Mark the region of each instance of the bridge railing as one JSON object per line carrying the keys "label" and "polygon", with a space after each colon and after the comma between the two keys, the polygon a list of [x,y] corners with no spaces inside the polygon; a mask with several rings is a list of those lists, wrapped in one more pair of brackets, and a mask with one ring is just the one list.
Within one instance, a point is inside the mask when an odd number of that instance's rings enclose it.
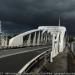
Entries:
{"label": "bridge railing", "polygon": [[72,42],[69,46],[71,49],[71,51],[75,57],[75,42]]}
{"label": "bridge railing", "polygon": [[31,69],[35,68],[39,68],[42,63],[43,65],[47,63],[45,62],[49,60],[45,60],[49,58],[50,60],[50,54],[51,50],[49,50],[51,49],[47,50],[42,53],[34,58],[30,61],[19,71],[17,75],[19,75],[30,72]]}

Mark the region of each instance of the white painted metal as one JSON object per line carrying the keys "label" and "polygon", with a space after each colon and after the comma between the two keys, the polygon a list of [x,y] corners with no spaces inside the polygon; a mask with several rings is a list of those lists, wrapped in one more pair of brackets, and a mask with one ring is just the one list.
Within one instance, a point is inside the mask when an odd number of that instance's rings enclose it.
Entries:
{"label": "white painted metal", "polygon": [[7,38],[8,40],[7,36],[1,36],[1,46],[6,46],[7,48]]}
{"label": "white painted metal", "polygon": [[33,29],[35,30],[31,30],[18,35],[14,37],[9,40],[9,46],[18,46],[23,45],[23,36],[25,36],[34,32],[39,31],[39,29]]}
{"label": "white painted metal", "polygon": [[60,16],[59,18],[59,27],[60,25]]}
{"label": "white painted metal", "polygon": [[37,43],[36,42],[36,32],[35,32],[33,40],[33,45],[34,47]]}
{"label": "white painted metal", "polygon": [[40,32],[39,30],[37,41],[37,45],[40,45]]}
{"label": "white painted metal", "polygon": [[[33,46],[38,45],[39,45],[39,41],[43,42],[44,39],[44,42],[45,40],[44,45],[47,39],[46,37],[45,39],[46,35],[43,39],[43,35],[47,30],[47,34],[51,33],[52,37],[52,47],[51,58],[51,62],[53,58],[58,55],[58,53],[63,51],[64,47],[63,42],[64,44],[64,39],[66,28],[63,26],[41,26],[39,27],[38,28],[38,29],[28,31],[16,36],[11,39],[10,38],[9,45],[10,46],[16,46],[23,45],[23,36],[25,36],[34,32],[35,32],[35,33],[33,40]],[[36,32],[39,31],[40,31],[41,29],[42,33],[40,36],[40,32],[38,35],[37,40],[36,38],[36,34],[37,36]],[[32,36],[30,36],[28,40],[27,43],[28,41],[28,47],[31,40],[31,38],[30,37]],[[41,40],[39,37],[41,36]],[[49,37],[48,36],[48,38],[49,38]],[[36,41],[37,41],[37,42],[36,43]]]}
{"label": "white painted metal", "polygon": [[[45,35],[43,39],[43,35],[47,30],[47,34],[51,33],[52,39],[52,49],[50,58],[50,62],[53,62],[53,58],[59,54],[59,52],[63,52],[64,48],[64,39],[66,28],[62,26],[61,27],[59,23],[59,26],[42,26],[38,27],[38,29],[28,31],[23,33],[16,36],[11,39],[10,38],[9,45],[10,46],[18,46],[23,45],[23,36],[25,36],[29,34],[29,37],[27,41],[27,46],[30,46],[31,44],[31,33],[34,33],[33,44],[32,43],[33,46],[42,44],[44,43],[39,43],[44,41],[42,40],[44,40],[46,44],[47,40],[50,40],[50,38],[46,36]],[[42,54],[34,58],[24,66],[24,68],[20,71],[18,72],[20,73],[24,71],[22,70],[24,70],[35,60],[42,55]],[[39,31],[38,36],[36,32]],[[40,29],[42,32],[43,33],[40,33]]]}
{"label": "white painted metal", "polygon": [[41,46],[43,43],[43,34],[41,32],[41,41],[40,39],[41,42]]}
{"label": "white painted metal", "polygon": [[30,46],[31,44],[31,34],[29,34],[29,37],[27,41],[27,46]]}
{"label": "white painted metal", "polygon": [[47,33],[45,39],[46,37],[45,41],[46,39],[46,44],[47,42],[47,38],[48,40],[47,35]]}

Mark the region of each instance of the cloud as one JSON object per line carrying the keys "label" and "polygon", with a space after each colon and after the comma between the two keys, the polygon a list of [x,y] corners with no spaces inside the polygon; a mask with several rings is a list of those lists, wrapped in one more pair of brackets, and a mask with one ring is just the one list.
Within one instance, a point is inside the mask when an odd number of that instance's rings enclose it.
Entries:
{"label": "cloud", "polygon": [[75,10],[73,11],[71,11],[62,13],[62,17],[66,19],[75,19]]}
{"label": "cloud", "polygon": [[[59,16],[64,20],[66,19],[68,20],[68,23],[72,21],[72,19],[74,19],[75,18],[75,0],[0,0],[0,19],[2,19],[3,21],[9,21],[9,22],[12,22],[9,24],[9,23],[7,23],[8,26],[7,27],[10,27],[9,25],[11,25],[12,29],[14,29],[15,31],[16,27],[19,29],[18,27],[21,25],[24,27],[24,26],[29,25],[30,27],[32,26],[35,27],[35,25],[36,25],[37,28],[38,25],[35,24],[46,24],[47,25],[48,24],[48,25],[51,25],[52,24],[56,25],[57,24],[57,21]],[[13,28],[12,26],[15,25],[15,28]],[[33,23],[34,25],[32,25]],[[72,25],[74,27],[74,25]],[[10,28],[8,28],[10,30]],[[31,23],[31,26],[30,26]],[[13,24],[13,23],[15,23]],[[6,28],[6,26],[5,27]],[[66,23],[66,22],[65,22]]]}
{"label": "cloud", "polygon": [[75,10],[74,6],[75,8],[75,0],[0,0],[0,14],[4,16],[4,17],[8,17],[5,19],[9,20],[13,20],[13,19],[17,20],[21,20],[21,19],[17,19],[20,18],[22,18],[23,21],[23,19],[27,20],[25,19],[29,20],[28,19],[30,20],[35,17],[37,17],[37,16],[42,14],[45,15],[48,13],[48,14],[53,16],[54,15],[62,16],[62,14],[64,14],[66,12],[70,12]]}

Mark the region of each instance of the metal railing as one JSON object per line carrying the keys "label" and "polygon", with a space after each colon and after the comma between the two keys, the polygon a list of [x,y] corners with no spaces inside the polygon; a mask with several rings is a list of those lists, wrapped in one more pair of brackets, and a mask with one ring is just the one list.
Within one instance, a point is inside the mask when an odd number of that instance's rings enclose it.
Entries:
{"label": "metal railing", "polygon": [[[30,61],[19,71],[17,75],[19,75],[30,72],[31,69],[36,66],[39,67],[40,67],[41,63],[45,63],[44,64],[46,63],[46,59],[49,58],[50,59],[50,54],[51,50],[47,50],[45,51],[34,58]],[[49,60],[49,61],[50,61],[51,60]]]}

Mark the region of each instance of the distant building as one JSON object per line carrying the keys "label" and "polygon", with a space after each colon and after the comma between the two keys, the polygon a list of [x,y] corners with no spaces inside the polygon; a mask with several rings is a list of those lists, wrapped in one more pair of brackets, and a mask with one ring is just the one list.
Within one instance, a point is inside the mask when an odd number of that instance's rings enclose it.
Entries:
{"label": "distant building", "polygon": [[6,35],[2,33],[2,27],[1,29],[2,24],[0,20],[0,47],[5,46],[7,46],[7,36]]}

